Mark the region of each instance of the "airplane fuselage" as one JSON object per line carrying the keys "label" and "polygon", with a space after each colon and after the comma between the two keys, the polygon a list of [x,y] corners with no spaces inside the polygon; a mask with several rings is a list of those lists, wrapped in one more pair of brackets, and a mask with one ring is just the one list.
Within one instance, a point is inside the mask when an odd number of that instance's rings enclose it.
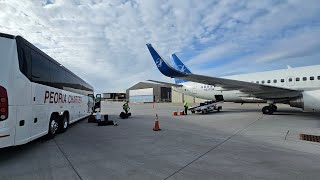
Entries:
{"label": "airplane fuselage", "polygon": [[[311,66],[272,71],[253,73],[222,77],[223,78],[263,84],[271,86],[279,87],[296,90],[305,91],[320,91],[320,64],[315,66]],[[173,90],[182,93],[204,99],[212,100],[216,100],[219,95],[223,96],[224,101],[229,102],[238,102],[242,103],[251,102],[266,102],[266,100],[259,99],[253,97],[249,94],[244,93],[239,90],[226,90],[220,87],[193,82],[184,82],[182,87],[174,87]]]}

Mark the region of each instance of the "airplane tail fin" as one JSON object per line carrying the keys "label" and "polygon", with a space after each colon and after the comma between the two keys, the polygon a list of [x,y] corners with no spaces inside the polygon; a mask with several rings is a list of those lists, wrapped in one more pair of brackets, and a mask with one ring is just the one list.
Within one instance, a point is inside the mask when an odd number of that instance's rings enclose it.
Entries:
{"label": "airplane tail fin", "polygon": [[158,69],[163,75],[173,78],[174,77],[186,77],[188,74],[177,70],[169,65],[165,59],[161,57],[157,51],[155,50],[151,44],[146,44],[147,47]]}
{"label": "airplane tail fin", "polygon": [[[175,69],[176,69],[182,72],[189,74],[191,74],[191,72],[181,61],[175,54],[172,54],[172,57],[175,65]],[[175,83],[178,84],[185,83],[183,82],[188,82],[188,81],[176,78],[173,79],[175,79]]]}

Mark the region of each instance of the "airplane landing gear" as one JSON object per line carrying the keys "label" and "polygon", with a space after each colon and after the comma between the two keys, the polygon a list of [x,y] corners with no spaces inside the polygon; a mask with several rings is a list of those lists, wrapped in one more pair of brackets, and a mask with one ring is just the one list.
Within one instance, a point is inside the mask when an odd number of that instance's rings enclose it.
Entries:
{"label": "airplane landing gear", "polygon": [[277,112],[277,106],[273,104],[268,105],[270,106],[264,106],[262,109],[263,114],[265,114],[272,115],[276,110]]}

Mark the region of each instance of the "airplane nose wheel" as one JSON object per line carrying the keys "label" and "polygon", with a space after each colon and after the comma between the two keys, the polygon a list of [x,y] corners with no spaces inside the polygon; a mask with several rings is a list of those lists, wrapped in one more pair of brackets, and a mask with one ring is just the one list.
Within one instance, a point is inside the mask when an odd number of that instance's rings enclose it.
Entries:
{"label": "airplane nose wheel", "polygon": [[265,114],[272,115],[274,111],[275,111],[273,106],[264,106],[262,109],[263,114]]}

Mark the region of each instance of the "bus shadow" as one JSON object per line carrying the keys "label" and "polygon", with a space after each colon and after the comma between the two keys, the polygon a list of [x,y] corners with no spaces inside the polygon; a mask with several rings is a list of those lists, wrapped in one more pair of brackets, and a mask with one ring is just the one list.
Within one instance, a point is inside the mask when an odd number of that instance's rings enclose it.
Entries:
{"label": "bus shadow", "polygon": [[13,158],[15,159],[23,156],[27,152],[31,152],[35,149],[36,149],[45,142],[46,142],[50,141],[45,137],[41,137],[41,138],[36,139],[26,144],[16,146],[8,147],[7,147],[0,149],[0,164]]}
{"label": "bus shadow", "polygon": [[[0,163],[4,161],[9,159],[14,156],[15,157],[23,154],[27,152],[32,151],[35,149],[39,148],[39,146],[46,145],[44,144],[53,141],[53,139],[49,139],[47,136],[43,136],[43,137],[38,138],[29,142],[25,144],[14,146],[2,148],[0,150]],[[83,118],[85,119],[82,119],[69,125],[69,128],[71,128],[74,126],[76,126],[83,122],[86,123],[87,123],[87,118]],[[59,136],[60,134],[64,134],[61,132],[57,133],[56,136]],[[69,133],[67,132],[71,129],[69,129],[64,133]]]}

